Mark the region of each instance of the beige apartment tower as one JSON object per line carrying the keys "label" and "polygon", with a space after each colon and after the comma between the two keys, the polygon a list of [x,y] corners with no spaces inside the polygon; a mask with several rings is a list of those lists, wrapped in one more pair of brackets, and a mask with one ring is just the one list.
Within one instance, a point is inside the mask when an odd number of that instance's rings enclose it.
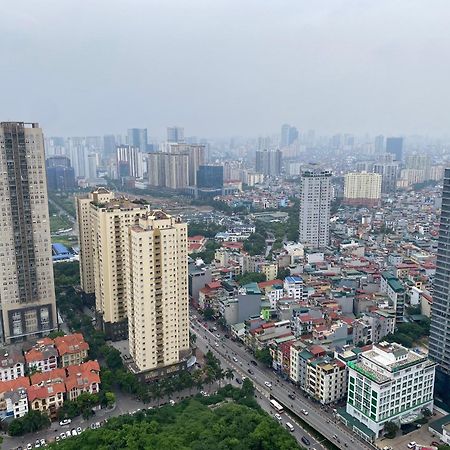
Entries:
{"label": "beige apartment tower", "polygon": [[0,205],[2,212],[0,223],[0,274],[1,340],[6,343],[23,340],[29,337],[40,336],[57,328],[56,304],[55,300],[46,178],[43,132],[37,123],[11,122],[0,122],[0,171],[2,175],[0,183]]}
{"label": "beige apartment tower", "polygon": [[365,206],[370,207],[379,205],[381,197],[382,175],[377,173],[355,172],[345,174],[344,191],[344,203],[357,206]]}
{"label": "beige apartment tower", "polygon": [[145,378],[149,379],[177,370],[184,364],[189,353],[188,290],[187,257],[187,224],[159,210],[155,210],[140,218],[139,223],[129,227],[126,245],[127,259],[127,301],[129,332],[129,348],[137,372],[145,373]]}
{"label": "beige apartment tower", "polygon": [[98,325],[105,333],[107,337],[113,340],[125,339],[128,333],[127,316],[127,305],[125,293],[125,262],[126,258],[125,247],[129,227],[137,223],[140,217],[147,213],[147,207],[140,203],[135,203],[123,197],[115,198],[115,194],[104,188],[98,188],[86,196],[77,198],[77,213],[80,241],[80,276],[82,289],[87,294],[95,294],[95,301]]}

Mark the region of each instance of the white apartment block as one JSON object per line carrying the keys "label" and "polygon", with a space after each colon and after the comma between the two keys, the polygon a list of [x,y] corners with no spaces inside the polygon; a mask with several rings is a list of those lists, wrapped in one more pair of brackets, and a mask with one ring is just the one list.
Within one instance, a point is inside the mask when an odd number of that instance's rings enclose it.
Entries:
{"label": "white apartment block", "polygon": [[139,224],[129,227],[125,248],[127,272],[126,283],[130,353],[139,372],[146,372],[150,377],[176,370],[189,352],[188,299],[187,224],[161,211],[157,210],[150,212],[139,220]]}
{"label": "white apartment block", "polygon": [[138,222],[139,217],[145,215],[148,210],[146,206],[139,203],[134,203],[125,198],[115,198],[113,193],[104,188],[97,188],[86,197],[77,199],[78,224],[80,232],[80,265],[82,288],[87,293],[95,293],[95,298],[97,317],[99,324],[108,337],[114,340],[123,339],[127,337],[127,303],[125,293],[125,262],[126,258],[125,247],[128,234],[128,228]]}
{"label": "white apartment block", "polygon": [[15,390],[9,391],[4,393],[4,399],[6,407],[4,413],[6,417],[13,417],[16,419],[25,416],[29,412],[28,401],[27,393],[25,389],[20,388]]}
{"label": "white apartment block", "polygon": [[[374,433],[374,437],[378,438],[383,429],[386,422],[391,421],[398,423],[404,423],[411,422],[421,416],[423,409],[433,410],[433,391],[435,375],[435,364],[426,357],[418,354],[398,344],[384,342],[373,345],[372,349],[361,353],[358,361],[348,363],[349,373],[348,396],[347,400],[346,413],[365,426],[360,428],[356,426],[352,429],[367,439],[367,435],[359,432],[366,427]],[[344,421],[346,417],[341,417]]]}
{"label": "white apartment block", "polygon": [[330,235],[330,212],[332,196],[332,187],[331,182],[332,172],[327,170],[307,170],[302,174],[301,181],[299,224],[299,242],[308,246],[315,248],[322,248],[328,246]]}
{"label": "white apartment block", "polygon": [[0,284],[1,316],[0,339],[7,343],[32,337],[41,336],[57,327],[56,305],[55,300],[46,178],[43,132],[37,123],[11,122],[0,122],[0,129],[0,208],[2,212],[0,219]]}
{"label": "white apartment block", "polygon": [[284,290],[287,296],[288,297],[293,298],[299,300],[307,300],[307,290],[305,286],[302,278],[297,276],[290,276],[285,278],[283,285]]}

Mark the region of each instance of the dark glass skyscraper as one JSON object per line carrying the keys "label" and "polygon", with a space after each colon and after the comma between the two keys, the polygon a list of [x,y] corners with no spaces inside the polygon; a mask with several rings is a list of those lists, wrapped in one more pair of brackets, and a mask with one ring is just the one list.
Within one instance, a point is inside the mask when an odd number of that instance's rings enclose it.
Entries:
{"label": "dark glass skyscraper", "polygon": [[223,166],[213,165],[201,165],[197,173],[197,188],[204,188],[221,189],[223,186]]}
{"label": "dark glass skyscraper", "polygon": [[436,376],[436,390],[438,391],[440,386],[443,388],[441,393],[437,392],[446,403],[450,404],[450,391],[447,384],[450,380],[450,168],[445,170],[443,189],[441,213],[436,268],[436,272],[433,287],[433,301],[431,315],[431,320],[429,344],[429,355],[438,365]]}
{"label": "dark glass skyscraper", "polygon": [[386,140],[386,152],[394,155],[394,160],[398,161],[402,161],[403,143],[403,138],[401,137],[388,137]]}

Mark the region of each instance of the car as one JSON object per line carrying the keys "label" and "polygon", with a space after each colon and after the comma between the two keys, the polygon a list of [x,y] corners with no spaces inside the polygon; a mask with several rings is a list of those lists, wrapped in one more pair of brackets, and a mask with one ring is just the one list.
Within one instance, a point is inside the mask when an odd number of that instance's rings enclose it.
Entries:
{"label": "car", "polygon": [[235,380],[238,384],[242,384],[242,382],[239,378],[235,378],[237,379]]}
{"label": "car", "polygon": [[71,437],[72,435],[71,436],[71,431],[69,430],[67,431],[66,432],[66,437]]}
{"label": "car", "polygon": [[61,426],[65,426],[70,424],[71,423],[71,419],[64,419],[60,421],[59,424]]}
{"label": "car", "polygon": [[34,445],[35,448],[40,448],[41,446],[40,440],[38,438],[35,443],[35,447]]}
{"label": "car", "polygon": [[81,435],[82,431],[81,427],[77,427],[77,428],[76,430],[79,435],[80,433]]}
{"label": "car", "polygon": [[272,383],[268,381],[265,381],[264,383],[268,388],[272,388]]}
{"label": "car", "polygon": [[255,360],[251,360],[250,363],[255,366],[257,366],[258,365],[256,361]]}
{"label": "car", "polygon": [[235,357],[234,357],[231,359],[235,362],[238,362],[238,359]]}
{"label": "car", "polygon": [[175,401],[171,399],[170,398],[169,402],[171,406],[174,406],[175,405]]}
{"label": "car", "polygon": [[309,414],[307,410],[306,409],[302,409],[301,411],[303,415],[304,414],[306,416]]}
{"label": "car", "polygon": [[58,435],[55,436],[55,441],[58,441],[56,442],[60,441],[60,436]]}
{"label": "car", "polygon": [[295,398],[295,395],[291,394],[288,394],[288,397],[293,400],[295,400],[296,396]]}
{"label": "car", "polygon": [[46,442],[45,439],[40,439],[40,442],[41,446],[46,446]]}
{"label": "car", "polygon": [[90,426],[91,429],[95,429],[95,423],[92,423]]}
{"label": "car", "polygon": [[308,446],[310,445],[310,441],[307,437],[303,436],[302,436],[301,440],[304,444]]}
{"label": "car", "polygon": [[242,381],[246,380],[247,378],[248,377],[244,376],[242,377]]}
{"label": "car", "polygon": [[26,450],[32,450],[33,447],[32,444],[28,443],[26,448],[28,449]]}
{"label": "car", "polygon": [[100,428],[101,424],[100,426],[100,422],[96,422],[95,425],[96,428]]}
{"label": "car", "polygon": [[248,369],[248,373],[250,374],[254,374],[254,372],[250,369]]}
{"label": "car", "polygon": [[77,432],[75,428],[74,427],[71,431],[71,435],[73,436],[77,436],[78,433]]}
{"label": "car", "polygon": [[215,342],[215,346],[218,347],[219,347],[219,343],[217,342]]}
{"label": "car", "polygon": [[281,415],[277,413],[276,413],[274,417],[279,421],[283,420],[282,419]]}
{"label": "car", "polygon": [[66,435],[63,431],[63,433],[60,433],[60,438],[62,439],[66,439]]}
{"label": "car", "polygon": [[408,443],[407,447],[411,449],[415,449],[416,445],[416,442],[414,441],[412,441]]}
{"label": "car", "polygon": [[217,332],[216,336],[219,340],[221,337],[222,336],[218,333]]}

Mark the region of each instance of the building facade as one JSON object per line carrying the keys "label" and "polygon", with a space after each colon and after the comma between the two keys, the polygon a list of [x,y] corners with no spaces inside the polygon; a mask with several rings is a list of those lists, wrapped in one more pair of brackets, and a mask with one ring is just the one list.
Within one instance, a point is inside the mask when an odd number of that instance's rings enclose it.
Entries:
{"label": "building facade", "polygon": [[139,203],[134,203],[125,198],[115,198],[113,193],[104,188],[98,188],[84,197],[77,198],[77,214],[80,242],[80,274],[82,290],[87,294],[95,294],[95,298],[97,317],[97,323],[110,339],[116,340],[123,339],[127,336],[125,282],[125,244],[128,227],[137,223],[140,216],[146,213],[147,207]]}
{"label": "building facade", "polygon": [[332,188],[331,181],[332,173],[328,170],[307,170],[302,174],[301,181],[300,206],[299,223],[299,241],[303,244],[316,248],[322,248],[328,246],[330,237],[330,214],[332,195]]}
{"label": "building facade", "polygon": [[0,171],[4,174],[0,185],[0,204],[3,214],[0,223],[1,232],[0,245],[0,294],[2,319],[0,329],[1,339],[7,343],[45,334],[57,328],[57,321],[53,274],[44,149],[44,140],[42,130],[37,123],[28,124],[21,122],[1,122],[0,127]]}
{"label": "building facade", "polygon": [[188,277],[187,244],[187,224],[161,211],[155,210],[140,218],[139,223],[129,227],[125,244],[126,260],[126,283],[129,335],[129,349],[138,372],[143,372],[150,378],[169,372],[177,370],[189,352]]}
{"label": "building facade", "polygon": [[436,269],[433,286],[433,295],[431,311],[431,319],[429,345],[429,354],[431,359],[438,363],[437,373],[438,379],[437,388],[443,387],[442,394],[447,396],[447,402],[449,402],[448,395],[448,384],[450,381],[450,263],[450,169],[446,169],[444,178],[442,200],[437,256]]}
{"label": "building facade", "polygon": [[[412,422],[422,415],[425,408],[432,412],[433,408],[433,394],[435,371],[435,364],[426,357],[418,354],[395,343],[382,342],[361,353],[358,361],[348,362],[349,374],[348,395],[346,413],[355,419],[373,432],[375,438],[378,438],[386,422],[407,423]],[[354,430],[358,432],[357,426]],[[343,417],[345,422],[345,413]]]}
{"label": "building facade", "polygon": [[380,174],[372,173],[363,173],[353,172],[345,175],[344,188],[344,203],[349,205],[373,207],[379,205],[381,197],[381,191],[382,177]]}

